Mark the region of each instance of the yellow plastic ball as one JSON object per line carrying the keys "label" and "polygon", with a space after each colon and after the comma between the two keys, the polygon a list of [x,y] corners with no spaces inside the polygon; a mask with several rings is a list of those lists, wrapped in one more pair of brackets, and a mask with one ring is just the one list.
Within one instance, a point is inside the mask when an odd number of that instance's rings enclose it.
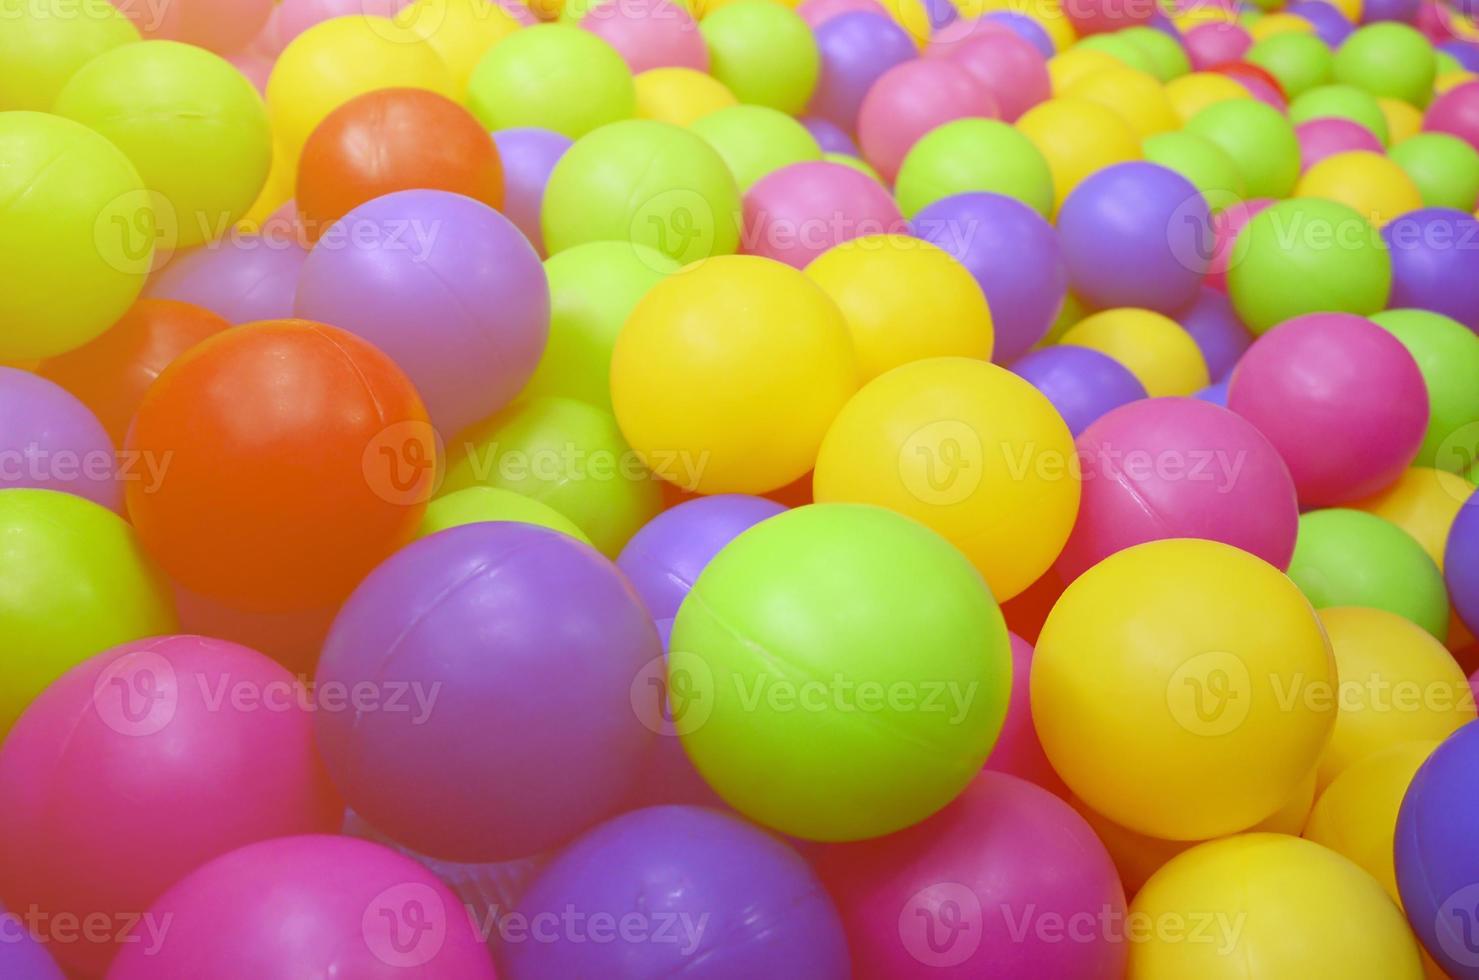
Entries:
{"label": "yellow plastic ball", "polygon": [[485,485],[475,485],[458,490],[432,500],[428,505],[416,536],[420,538],[451,528],[479,522],[516,522],[536,525],[558,531],[586,544],[591,544],[590,540],[576,524],[552,507],[533,498],[513,491]]}
{"label": "yellow plastic ball", "polygon": [[1315,613],[1296,585],[1271,565],[1230,545],[1199,539],[1164,539],[1125,549],[1100,562],[1068,586],[1048,616],[1035,649],[1031,680],[1032,714],[1045,754],[1072,791],[1109,820],[1146,835],[1173,840],[1199,840],[1239,831],[1265,819],[1288,802],[1316,762],[1335,721],[1335,704],[1286,699],[1291,687],[1335,684],[1335,663]]}
{"label": "yellow plastic ball", "polygon": [[1465,70],[1456,70],[1441,74],[1435,78],[1434,87],[1434,96],[1441,95],[1454,88],[1472,81],[1479,80],[1479,73],[1472,72]]}
{"label": "yellow plastic ball", "polygon": [[1422,130],[1423,116],[1422,111],[1405,101],[1389,97],[1378,97],[1377,101],[1386,119],[1389,133],[1388,146],[1395,146],[1417,134]]}
{"label": "yellow plastic ball", "polygon": [[80,0],[75,4],[25,2],[6,9],[0,34],[0,111],[17,110],[50,111],[58,92],[76,70],[103,52],[141,39],[137,28],[108,0]]}
{"label": "yellow plastic ball", "polygon": [[1361,24],[1364,8],[1364,0],[1326,0],[1333,6],[1342,13],[1351,24]]}
{"label": "yellow plastic ball", "polygon": [[1328,156],[1308,169],[1301,177],[1294,190],[1294,197],[1314,197],[1332,200],[1350,207],[1377,227],[1381,227],[1402,214],[1422,207],[1421,193],[1413,181],[1400,166],[1385,155],[1367,151],[1352,151]]}
{"label": "yellow plastic ball", "polygon": [[1047,64],[1052,90],[1055,95],[1062,95],[1067,88],[1093,73],[1125,67],[1120,61],[1104,51],[1085,48],[1071,48],[1049,58]]}
{"label": "yellow plastic ball", "polygon": [[1309,840],[1279,834],[1255,833],[1205,843],[1173,859],[1154,876],[1134,899],[1128,916],[1132,934],[1128,979],[1135,980],[1303,980],[1316,977],[1339,977],[1345,980],[1419,980],[1424,976],[1418,944],[1404,918],[1377,881],[1350,860]]}
{"label": "yellow plastic ball", "polygon": [[1077,322],[1062,335],[1060,343],[1098,350],[1120,362],[1139,379],[1151,397],[1191,395],[1210,384],[1207,365],[1199,347],[1189,333],[1173,320],[1159,313],[1139,308],[1117,308],[1093,314]]}
{"label": "yellow plastic ball", "polygon": [[1130,124],[1095,102],[1073,98],[1053,98],[1031,108],[1018,119],[1016,127],[1034,143],[1047,161],[1054,182],[1055,206],[1060,206],[1069,193],[1087,176],[1112,164],[1141,159],[1140,142]]}
{"label": "yellow plastic ball", "polygon": [[908,235],[879,234],[850,240],[831,248],[810,263],[803,271],[838,304],[850,329],[862,380],[866,382],[894,367],[931,357],[956,356],[990,360],[994,334],[989,308],[981,288],[969,271],[943,249]]}
{"label": "yellow plastic ball", "polygon": [[813,468],[823,436],[859,383],[857,361],[844,317],[830,297],[804,274],[773,260],[754,256],[721,256],[701,261],[658,283],[639,301],[617,339],[611,365],[611,394],[616,417],[629,443],[655,473],[690,491],[762,493],[793,483]]}
{"label": "yellow plastic ball", "polygon": [[1350,606],[1321,609],[1319,615],[1331,643],[1339,675],[1339,689],[1302,685],[1290,692],[1304,702],[1337,704],[1338,711],[1333,734],[1320,760],[1318,779],[1322,789],[1352,764],[1379,751],[1407,741],[1442,739],[1476,717],[1474,698],[1463,670],[1441,642],[1406,618],[1380,609]]}
{"label": "yellow plastic ball", "polygon": [[1164,93],[1184,124],[1210,105],[1223,101],[1250,98],[1248,91],[1228,76],[1211,72],[1194,72],[1171,80],[1164,87]]}
{"label": "yellow plastic ball", "polygon": [[898,511],[927,525],[959,547],[981,572],[999,601],[1006,601],[1029,587],[1057,558],[1076,518],[1081,489],[1071,433],[1051,403],[1027,382],[1003,368],[983,361],[952,357],[916,361],[884,373],[865,385],[841,412],[823,442],[813,478],[815,500],[870,503]]}
{"label": "yellow plastic ball", "polygon": [[1296,15],[1283,13],[1271,13],[1258,18],[1246,27],[1254,42],[1285,33],[1299,33],[1312,34],[1315,30],[1312,22]]}
{"label": "yellow plastic ball", "polygon": [[287,45],[275,64],[267,85],[267,104],[275,138],[294,167],[308,136],[329,113],[351,99],[374,90],[398,87],[423,88],[457,100],[461,95],[446,64],[425,39],[384,17],[355,15],[330,19],[309,28]]}
{"label": "yellow plastic ball", "polygon": [[1179,128],[1180,119],[1158,80],[1146,73],[1132,68],[1118,67],[1092,72],[1078,79],[1063,90],[1062,95],[1072,98],[1081,98],[1112,110],[1128,123],[1141,139]]}
{"label": "yellow plastic ball", "polygon": [[1449,533],[1461,507],[1475,491],[1475,486],[1462,476],[1433,468],[1414,466],[1405,471],[1394,484],[1376,495],[1344,506],[1369,512],[1396,524],[1416,540],[1442,571],[1444,567],[1444,554]]}
{"label": "yellow plastic ball", "polygon": [[636,117],[685,126],[721,109],[739,104],[738,100],[718,79],[693,69],[678,67],[663,67],[642,72],[635,77],[636,101]]}
{"label": "yellow plastic ball", "polygon": [[456,93],[460,96],[465,93],[474,69],[485,54],[503,38],[520,29],[520,23],[491,0],[416,0],[394,16],[395,22],[426,42],[441,58],[451,73]]}
{"label": "yellow plastic ball", "polygon": [[[923,0],[878,0],[888,14],[911,38],[921,50],[929,44],[932,32],[929,14]],[[799,4],[786,4],[793,7]]]}

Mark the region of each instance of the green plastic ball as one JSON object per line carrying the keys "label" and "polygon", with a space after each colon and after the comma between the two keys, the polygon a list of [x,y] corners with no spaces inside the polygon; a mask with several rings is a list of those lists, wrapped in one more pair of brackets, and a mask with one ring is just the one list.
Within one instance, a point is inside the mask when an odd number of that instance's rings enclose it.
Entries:
{"label": "green plastic ball", "polygon": [[516,522],[536,525],[560,532],[587,544],[592,543],[577,525],[555,509],[535,499],[513,491],[478,484],[452,492],[429,502],[417,533],[418,539],[451,528],[479,522]]}
{"label": "green plastic ball", "polygon": [[575,398],[611,412],[610,373],[612,349],[629,313],[653,286],[680,268],[679,263],[652,248],[627,242],[589,242],[560,252],[544,263],[551,299],[551,321],[547,346],[538,366],[524,392],[524,397],[553,396]]}
{"label": "green plastic ball", "polygon": [[1193,132],[1176,131],[1151,135],[1142,144],[1145,159],[1179,173],[1194,185],[1206,198],[1211,209],[1217,211],[1243,199],[1246,189],[1244,178],[1236,162],[1217,144]]}
{"label": "green plastic ball", "polygon": [[1203,137],[1220,147],[1237,165],[1244,178],[1247,193],[1253,197],[1284,198],[1292,192],[1300,174],[1300,148],[1293,126],[1288,118],[1268,105],[1252,99],[1231,99],[1212,104],[1199,112],[1185,125],[1184,131]]}
{"label": "green plastic ball", "polygon": [[1415,463],[1462,474],[1479,456],[1479,336],[1458,322],[1438,313],[1416,309],[1397,309],[1373,314],[1371,319],[1392,333],[1412,354],[1425,380],[1429,397],[1430,422]]}
{"label": "green plastic ball", "polygon": [[1245,61],[1263,68],[1273,75],[1289,98],[1295,98],[1309,89],[1331,82],[1333,55],[1328,46],[1316,35],[1290,32],[1271,36],[1255,42],[1243,57]]}
{"label": "green plastic ball", "polygon": [[1295,97],[1289,107],[1289,117],[1295,125],[1321,118],[1344,118],[1361,125],[1372,133],[1384,147],[1389,144],[1390,136],[1386,117],[1374,96],[1363,90],[1350,85],[1332,84],[1316,86]]}
{"label": "green plastic ball", "polygon": [[1228,275],[1228,291],[1238,315],[1251,330],[1260,334],[1293,316],[1322,311],[1346,312],[1366,316],[1384,308],[1392,285],[1391,261],[1378,231],[1356,211],[1340,203],[1316,198],[1298,198],[1277,203],[1260,212],[1238,235],[1231,254]]}
{"label": "green plastic ball", "polygon": [[1133,43],[1149,60],[1151,73],[1161,81],[1165,82],[1190,72],[1191,66],[1189,58],[1182,44],[1165,32],[1151,27],[1138,26],[1118,32],[1121,37]]}
{"label": "green plastic ball", "polygon": [[1472,213],[1479,202],[1479,152],[1467,142],[1448,133],[1426,132],[1412,136],[1391,148],[1388,154],[1417,185],[1425,207],[1444,207]]}
{"label": "green plastic ball", "polygon": [[1449,629],[1449,603],[1442,574],[1420,544],[1397,525],[1363,511],[1335,508],[1307,512],[1299,518],[1298,535],[1288,574],[1317,609],[1341,606],[1360,606],[1386,610],[1413,622],[1443,642]]}
{"label": "green plastic ball", "polygon": [[1435,49],[1436,72],[1435,77],[1439,77],[1450,72],[1465,70],[1463,65],[1455,56],[1448,52],[1440,49]]}
{"label": "green plastic ball", "polygon": [[1431,100],[1437,67],[1433,46],[1423,34],[1408,24],[1388,21],[1371,24],[1360,28],[1342,43],[1334,55],[1333,76],[1337,82],[1354,86],[1376,96],[1396,98],[1422,108]]}
{"label": "green plastic ball", "polygon": [[92,502],[70,494],[36,489],[0,490],[0,541],[4,541],[4,578],[0,593],[0,632],[6,639],[0,658],[0,737],[8,730],[27,705],[58,676],[94,654],[129,641],[177,631],[170,586],[143,551],[131,526],[116,514]]}
{"label": "green plastic ball", "polygon": [[1009,196],[1026,204],[1047,219],[1053,213],[1054,191],[1051,173],[1045,158],[1029,138],[1009,124],[996,120],[970,118],[951,121],[930,131],[914,144],[903,160],[896,179],[895,194],[904,217],[911,218],[926,207],[946,197],[969,192],[990,192]]}
{"label": "green plastic ball", "polygon": [[249,81],[226,60],[202,48],[170,41],[147,41],[116,47],[91,61],[72,76],[59,95],[53,111],[94,129],[117,145],[132,160],[148,190],[158,195],[156,212],[166,243],[186,247],[218,239],[253,205],[266,181],[272,161],[271,135],[264,101]]}
{"label": "green plastic ball", "polygon": [[50,111],[60,90],[73,73],[93,58],[120,45],[139,42],[139,30],[108,0],[79,0],[75,5],[32,2],[20,3],[6,12],[0,32],[0,111],[17,110]]}
{"label": "green plastic ball", "polygon": [[739,242],[740,192],[724,160],[704,139],[682,127],[650,120],[630,120],[607,125],[579,140],[559,159],[546,186],[541,214],[544,241],[551,256],[581,243],[596,241],[629,241],[649,246],[684,264],[715,255],[735,253]]}
{"label": "green plastic ball", "polygon": [[726,546],[701,573],[675,619],[669,659],[669,689],[690,697],[677,728],[687,754],[708,783],[735,809],[763,825],[806,840],[843,841],[875,837],[913,825],[946,805],[974,778],[1000,731],[1012,682],[1008,635],[999,608],[978,572],[957,549],[931,530],[892,511],[864,505],[831,503],[799,507],[754,526]]}
{"label": "green plastic ball", "polygon": [[541,24],[514,31],[495,44],[478,63],[470,78],[466,104],[489,130],[522,127],[543,127],[576,139],[604,125],[634,116],[637,95],[632,74],[620,54],[602,38],[570,24]]}
{"label": "green plastic ball", "polygon": [[1155,62],[1146,49],[1119,33],[1100,33],[1079,40],[1073,48],[1098,51],[1112,56],[1127,66],[1154,76],[1157,74]]}
{"label": "green plastic ball", "polygon": [[764,105],[796,116],[805,108],[813,92],[820,72],[820,55],[809,25],[789,7],[774,0],[743,0],[725,5],[704,17],[700,25],[710,56],[710,74],[726,86],[742,103]]}
{"label": "green plastic ball", "polygon": [[822,160],[822,149],[806,127],[786,113],[760,105],[738,105],[721,109],[690,124],[689,129],[706,140],[726,162],[742,193],[761,178],[782,167],[795,163]]}

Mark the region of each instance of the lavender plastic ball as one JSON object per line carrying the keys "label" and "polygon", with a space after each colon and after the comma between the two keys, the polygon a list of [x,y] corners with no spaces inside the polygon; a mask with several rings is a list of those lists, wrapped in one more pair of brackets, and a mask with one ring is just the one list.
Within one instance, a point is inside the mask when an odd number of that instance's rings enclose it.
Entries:
{"label": "lavender plastic ball", "polygon": [[291,317],[299,276],[308,254],[302,244],[293,236],[228,236],[221,241],[176,255],[150,282],[143,294],[149,298],[177,300],[205,307],[235,325],[259,321]]}
{"label": "lavender plastic ball", "polygon": [[1207,364],[1210,378],[1216,381],[1226,379],[1242,354],[1253,342],[1252,335],[1237,316],[1226,294],[1214,288],[1203,286],[1194,305],[1176,316],[1180,323],[1196,342]]}
{"label": "lavender plastic ball", "polygon": [[894,66],[918,57],[918,49],[907,33],[884,14],[859,11],[832,17],[814,29],[814,33],[820,57],[820,73],[806,112],[826,119],[849,131],[855,130],[863,99],[878,78]]}
{"label": "lavender plastic ball", "polygon": [[545,186],[556,163],[573,144],[571,139],[554,131],[531,127],[500,130],[492,133],[502,163],[504,186],[503,213],[514,223],[541,255],[545,255],[540,218]]}
{"label": "lavender plastic ball", "polygon": [[1420,308],[1443,314],[1479,332],[1479,220],[1466,212],[1445,208],[1424,208],[1399,216],[1381,230],[1388,247],[1393,269],[1393,282],[1387,308]]}
{"label": "lavender plastic ball", "polygon": [[121,501],[114,447],[105,429],[89,409],[69,392],[48,380],[16,368],[0,367],[0,489],[37,488],[74,494],[116,511]]}
{"label": "lavender plastic ball", "polygon": [[1059,412],[1075,437],[1104,414],[1121,405],[1147,397],[1144,387],[1128,369],[1112,358],[1096,350],[1075,346],[1054,346],[1030,353],[1012,365],[1012,370],[1044,394]]}

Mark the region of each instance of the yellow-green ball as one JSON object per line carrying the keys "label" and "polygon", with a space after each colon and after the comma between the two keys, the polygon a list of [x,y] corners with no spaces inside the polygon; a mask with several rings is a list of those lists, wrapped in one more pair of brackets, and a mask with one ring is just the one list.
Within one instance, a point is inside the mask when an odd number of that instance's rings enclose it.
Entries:
{"label": "yellow-green ball", "polygon": [[139,41],[138,29],[108,0],[78,0],[77,6],[35,2],[19,3],[5,12],[0,30],[0,111],[20,109],[49,111],[64,84],[78,68],[102,53],[121,45]]}
{"label": "yellow-green ball", "polygon": [[513,32],[492,47],[474,69],[468,86],[467,105],[488,130],[535,126],[553,130],[576,139],[606,124],[634,116],[636,105],[636,90],[630,70],[615,48],[594,34],[567,24],[542,24]]}
{"label": "yellow-green ball", "polygon": [[740,102],[768,106],[796,116],[805,108],[815,88],[820,69],[820,56],[815,39],[808,24],[790,8],[773,0],[742,0],[729,4],[704,17],[700,25],[710,56],[710,73],[732,91]]}
{"label": "yellow-green ball", "polygon": [[778,110],[756,105],[737,105],[716,111],[692,123],[689,128],[708,142],[724,158],[742,193],[764,176],[789,164],[822,160],[822,150],[810,132],[794,118]]}
{"label": "yellow-green ball", "polygon": [[430,502],[417,533],[418,538],[456,527],[478,522],[519,522],[544,527],[560,532],[587,544],[592,543],[575,523],[553,508],[535,499],[513,491],[477,484],[449,493]]}

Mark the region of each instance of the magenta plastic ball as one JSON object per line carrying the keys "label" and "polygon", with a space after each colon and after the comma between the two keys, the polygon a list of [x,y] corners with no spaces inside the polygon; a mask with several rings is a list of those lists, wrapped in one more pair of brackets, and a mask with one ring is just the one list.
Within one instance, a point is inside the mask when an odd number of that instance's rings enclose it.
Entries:
{"label": "magenta plastic ball", "polygon": [[1030,681],[1033,646],[1015,634],[1010,634],[1012,663],[1012,685],[1007,711],[1001,732],[983,767],[988,770],[1005,773],[1029,781],[1060,796],[1066,796],[1068,790],[1049,762],[1039,740],[1031,714]]}
{"label": "magenta plastic ball", "polygon": [[1441,313],[1479,332],[1479,219],[1465,212],[1447,208],[1426,208],[1400,215],[1382,228],[1382,235],[1388,247],[1393,271],[1393,284],[1388,304],[1390,308],[1419,308]]}
{"label": "magenta plastic ball", "polygon": [[5,422],[0,429],[0,489],[39,488],[74,494],[116,511],[121,503],[120,488],[116,478],[119,460],[107,431],[83,403],[55,383],[23,370],[0,366],[0,418]]}
{"label": "magenta plastic ball", "polygon": [[1248,73],[1239,72],[1234,74],[1228,73],[1257,100],[1283,113],[1287,111],[1288,101],[1281,89],[1261,77]]}
{"label": "magenta plastic ball", "polygon": [[741,250],[746,254],[761,255],[801,269],[833,245],[860,237],[885,233],[908,234],[909,226],[886,188],[865,174],[845,165],[822,161],[807,161],[779,168],[753,184],[744,196]]}
{"label": "magenta plastic ball", "polygon": [[948,59],[918,59],[895,65],[877,79],[862,101],[857,124],[859,142],[865,159],[876,168],[886,181],[892,183],[907,152],[926,133],[947,122],[967,117],[1000,118],[1000,109],[990,92],[969,71]]}
{"label": "magenta plastic ball", "polygon": [[379,844],[344,836],[290,836],[242,847],[201,867],[172,886],[146,913],[152,921],[169,923],[157,950],[140,943],[127,946],[108,975],[109,980],[258,980],[271,977],[342,977],[357,980],[496,980],[492,958],[457,896],[426,867]]}
{"label": "magenta plastic ball", "polygon": [[856,127],[863,99],[877,80],[892,67],[917,58],[919,52],[914,42],[899,25],[885,14],[859,11],[845,13],[829,18],[814,29],[820,60],[820,72],[806,112],[821,117],[850,132]]}
{"label": "magenta plastic ball", "polygon": [[1295,130],[1301,153],[1301,170],[1306,171],[1329,156],[1354,151],[1366,151],[1381,154],[1385,152],[1381,143],[1369,129],[1350,120],[1338,117],[1326,117],[1309,121],[1297,126]]}
{"label": "magenta plastic ball", "polygon": [[1276,202],[1272,199],[1258,198],[1232,204],[1212,216],[1212,244],[1206,278],[1207,284],[1225,293],[1227,289],[1227,271],[1234,258],[1234,246],[1238,233],[1259,213]]}
{"label": "magenta plastic ball", "polygon": [[176,300],[199,305],[216,313],[234,325],[291,317],[299,276],[307,257],[307,251],[295,236],[227,235],[223,240],[178,254],[149,281],[143,294],[150,298]]}
{"label": "magenta plastic ball", "polygon": [[1423,127],[1424,131],[1445,132],[1463,139],[1476,149],[1479,149],[1479,79],[1459,85],[1439,96],[1430,104],[1424,117]]}
{"label": "magenta plastic ball", "polygon": [[1299,512],[1294,482],[1276,447],[1247,420],[1228,410],[1195,398],[1155,398],[1132,403],[1107,413],[1075,440],[1083,472],[1083,490],[1078,518],[1056,566],[1061,578],[1070,582],[1101,560],[1127,548],[1150,541],[1183,537],[1220,541],[1245,550],[1281,569],[1287,568],[1295,545]]}
{"label": "magenta plastic ball", "polygon": [[1209,375],[1214,381],[1225,379],[1253,341],[1253,335],[1239,319],[1226,294],[1204,285],[1199,292],[1198,299],[1188,308],[1177,314],[1177,320],[1196,342],[1208,367]]}
{"label": "magenta plastic ball", "polygon": [[1185,45],[1193,70],[1205,71],[1223,64],[1240,61],[1253,42],[1251,36],[1241,25],[1222,22],[1198,24],[1185,34]]}
{"label": "magenta plastic ball", "polygon": [[[602,977],[642,980],[681,976],[685,980],[734,980],[765,977],[774,980],[849,980],[849,954],[836,908],[807,862],[785,843],[734,816],[698,807],[666,806],[630,811],[590,831],[554,858],[519,901],[512,924],[528,923],[530,940],[504,943],[504,961],[515,980],[565,980]],[[589,931],[603,928],[605,940]]]}
{"label": "magenta plastic ball", "polygon": [[[1039,980],[1117,980],[1124,975],[1128,950],[1124,928],[1124,893],[1110,857],[1087,823],[1064,801],[1036,785],[1005,773],[984,771],[950,805],[922,823],[884,838],[823,848],[815,864],[839,907],[848,935],[858,980],[973,980],[985,976]],[[1064,941],[1065,933],[1033,926],[1061,921],[1079,941]]]}
{"label": "magenta plastic ball", "polygon": [[297,316],[337,326],[364,338],[393,358],[417,387],[433,423],[448,436],[496,412],[515,397],[535,371],[548,335],[551,303],[544,268],[532,246],[507,218],[479,201],[448,191],[417,189],[388,194],[358,206],[325,231],[304,265],[295,305]]}
{"label": "magenta plastic ball", "polygon": [[684,7],[668,0],[606,0],[593,6],[580,21],[580,27],[602,38],[618,52],[634,74],[658,67],[680,67],[707,73],[709,66],[708,50],[694,18]]}
{"label": "magenta plastic ball", "polygon": [[846,131],[832,121],[816,116],[806,116],[798,119],[817,141],[819,146],[824,153],[839,153],[851,156],[859,156],[858,148]]}
{"label": "magenta plastic ball", "polygon": [[842,15],[855,12],[866,12],[888,17],[887,9],[877,0],[803,0],[794,10],[814,31],[829,20]]}
{"label": "magenta plastic ball", "polygon": [[540,217],[544,192],[554,166],[573,143],[570,138],[552,131],[533,127],[499,130],[492,133],[503,168],[504,192],[503,212],[518,228],[541,255],[545,254]]}
{"label": "magenta plastic ball", "polygon": [[1072,434],[1076,436],[1107,412],[1133,401],[1147,397],[1144,386],[1125,366],[1102,352],[1085,347],[1057,345],[1031,352],[1010,366],[1012,371],[1025,379],[1046,396],[1066,422]]}
{"label": "magenta plastic ball", "polygon": [[1425,383],[1414,359],[1392,335],[1365,318],[1343,313],[1314,313],[1288,320],[1255,340],[1232,373],[1228,406],[1254,424],[1272,443],[1288,465],[1303,508],[1328,507],[1363,498],[1391,484],[1414,459],[1428,424],[1429,406]]}
{"label": "magenta plastic ball", "polygon": [[1056,223],[1073,293],[1094,308],[1139,307],[1172,314],[1195,301],[1208,266],[1207,245],[1212,239],[1211,216],[1205,198],[1185,177],[1157,164],[1136,161],[1112,165],[1086,178],[1064,200]]}
{"label": "magenta plastic ball", "polygon": [[1064,5],[1064,11],[1078,36],[1083,37],[1094,34],[1115,32],[1130,27],[1149,24],[1158,6],[1157,0],[1072,0]]}
{"label": "magenta plastic ball", "polygon": [[[249,843],[282,835],[335,831],[343,814],[314,748],[311,704],[303,686],[282,667],[256,651],[221,640],[192,636],[144,639],[96,655],[60,677],[29,706],[0,748],[0,894],[9,909],[37,908],[53,916],[139,913],[172,883],[207,860]],[[95,975],[117,950],[112,932],[105,941],[53,944],[52,951],[70,968]]]}
{"label": "magenta plastic ball", "polygon": [[406,694],[406,711],[318,713],[318,740],[331,774],[351,808],[399,843],[435,857],[459,861],[494,861],[521,857],[558,845],[608,815],[622,797],[652,745],[653,734],[634,711],[632,690],[642,671],[661,659],[661,648],[650,617],[625,577],[597,551],[559,532],[521,523],[485,522],[453,528],[416,541],[379,565],[345,602],[331,629],[318,666],[317,683],[353,691],[357,686],[397,684]]}
{"label": "magenta plastic ball", "polygon": [[1046,66],[1046,60],[1032,44],[1006,29],[979,30],[974,36],[960,42],[939,47],[932,46],[926,54],[932,57],[944,57],[968,71],[986,88],[997,104],[1002,119],[1012,122],[1029,108],[1051,97],[1051,81]]}

